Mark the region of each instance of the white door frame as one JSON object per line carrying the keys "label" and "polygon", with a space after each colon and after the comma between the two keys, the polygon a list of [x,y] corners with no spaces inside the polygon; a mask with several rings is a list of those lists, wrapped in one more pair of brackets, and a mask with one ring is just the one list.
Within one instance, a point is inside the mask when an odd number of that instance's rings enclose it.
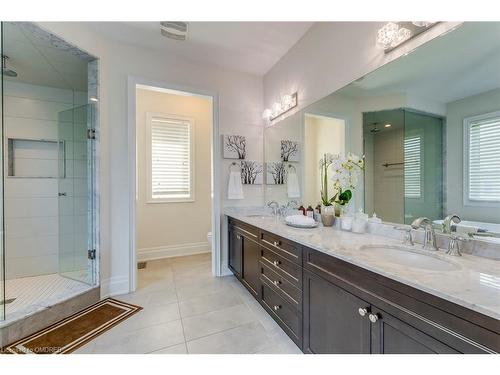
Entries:
{"label": "white door frame", "polygon": [[128,174],[129,178],[129,258],[130,262],[129,267],[129,288],[130,292],[136,291],[137,281],[137,260],[136,237],[136,199],[137,195],[136,172],[137,149],[136,140],[136,89],[138,85],[149,86],[167,91],[179,91],[212,98],[213,115],[212,128],[212,179],[211,183],[212,193],[212,218],[211,222],[212,230],[212,274],[215,276],[221,276],[220,221],[220,163],[218,163],[218,159],[220,152],[219,119],[219,101],[217,93],[209,90],[202,89],[181,85],[162,82],[128,75],[128,141],[129,145],[128,162],[129,170]]}

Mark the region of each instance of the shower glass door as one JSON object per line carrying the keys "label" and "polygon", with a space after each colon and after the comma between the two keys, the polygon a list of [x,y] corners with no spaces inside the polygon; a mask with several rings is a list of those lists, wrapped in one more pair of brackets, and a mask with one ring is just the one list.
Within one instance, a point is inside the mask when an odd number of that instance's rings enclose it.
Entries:
{"label": "shower glass door", "polygon": [[94,144],[91,131],[94,127],[94,107],[91,103],[64,111],[59,113],[58,123],[59,143],[59,199],[59,274],[66,277],[92,285],[96,283],[95,239],[94,162]]}
{"label": "shower glass door", "polygon": [[[4,246],[4,218],[3,211],[4,213],[3,204],[4,201],[3,196],[3,165],[4,167],[3,157],[4,153],[3,148],[4,143],[3,138],[4,117],[3,119],[3,74],[0,74],[0,133],[0,160],[1,164],[0,171],[0,321],[5,320],[5,269]],[[0,25],[0,48],[1,56],[3,56],[3,21]]]}

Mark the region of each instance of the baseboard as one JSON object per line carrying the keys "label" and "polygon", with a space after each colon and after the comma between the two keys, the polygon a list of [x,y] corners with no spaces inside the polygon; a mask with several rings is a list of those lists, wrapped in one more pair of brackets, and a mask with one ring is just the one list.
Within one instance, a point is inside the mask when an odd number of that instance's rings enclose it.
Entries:
{"label": "baseboard", "polygon": [[146,248],[138,249],[137,254],[137,261],[147,261],[166,258],[181,256],[192,255],[206,253],[210,252],[210,248],[207,242],[197,242],[195,243],[190,243],[178,245],[173,245],[158,247]]}
{"label": "baseboard", "polygon": [[103,279],[101,282],[101,298],[104,298],[117,295],[129,293],[130,289],[129,284],[129,280],[128,276],[115,276],[117,277],[112,277],[108,279]]}

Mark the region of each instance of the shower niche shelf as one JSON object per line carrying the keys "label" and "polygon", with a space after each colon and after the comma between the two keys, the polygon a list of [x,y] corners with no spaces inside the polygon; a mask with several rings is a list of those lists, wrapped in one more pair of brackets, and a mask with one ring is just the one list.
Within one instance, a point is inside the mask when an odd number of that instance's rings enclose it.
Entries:
{"label": "shower niche shelf", "polygon": [[48,139],[14,138],[7,138],[7,144],[8,156],[7,177],[12,178],[64,178],[66,173],[66,146],[64,141]]}

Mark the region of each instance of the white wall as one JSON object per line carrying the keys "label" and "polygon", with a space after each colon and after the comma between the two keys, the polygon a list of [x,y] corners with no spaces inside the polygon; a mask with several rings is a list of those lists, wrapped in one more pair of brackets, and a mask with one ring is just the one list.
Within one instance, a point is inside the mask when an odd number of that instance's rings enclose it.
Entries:
{"label": "white wall", "polygon": [[[156,259],[164,257],[209,252],[210,248],[207,241],[207,233],[211,231],[211,155],[212,109],[212,99],[195,96],[178,95],[145,89],[137,89],[136,121],[137,155],[137,205],[136,212],[137,244],[138,260],[145,260]],[[193,119],[194,135],[194,202],[161,202],[153,203],[149,202],[148,185],[148,161],[147,112],[160,114],[175,115]]]}
{"label": "white wall", "polygon": [[[5,231],[6,279],[39,275],[59,272],[59,229],[58,178],[26,178],[8,177],[6,172],[4,189],[5,193]],[[4,81],[4,117],[5,123],[4,138],[22,138],[55,140],[59,139],[58,128],[58,113],[87,102],[87,94],[83,92],[75,92],[69,90]],[[25,162],[27,173],[43,176],[57,171],[57,151],[30,149],[21,150],[16,158],[17,163]],[[8,162],[8,149],[4,148],[4,160],[6,167]]]}
{"label": "white wall", "polygon": [[[38,24],[99,58],[101,128],[99,135],[101,141],[100,176],[101,228],[100,226],[102,295],[124,293],[129,290],[129,262],[130,240],[129,223],[130,219],[129,202],[130,187],[129,182],[127,111],[127,80],[129,75],[186,87],[216,92],[219,97],[219,118],[220,134],[242,134],[262,144],[262,77],[223,69],[217,67],[179,59],[168,54],[119,43],[102,37],[93,31],[85,23],[51,22],[43,22]],[[215,155],[216,159],[221,165],[221,183],[224,188],[220,192],[223,205],[243,204],[248,205],[263,205],[262,185],[245,189],[245,201],[227,201],[224,197],[227,172],[230,161],[222,161],[221,155]],[[221,263],[226,264],[226,244],[223,236],[223,251]],[[258,156],[262,159],[262,146]]]}

